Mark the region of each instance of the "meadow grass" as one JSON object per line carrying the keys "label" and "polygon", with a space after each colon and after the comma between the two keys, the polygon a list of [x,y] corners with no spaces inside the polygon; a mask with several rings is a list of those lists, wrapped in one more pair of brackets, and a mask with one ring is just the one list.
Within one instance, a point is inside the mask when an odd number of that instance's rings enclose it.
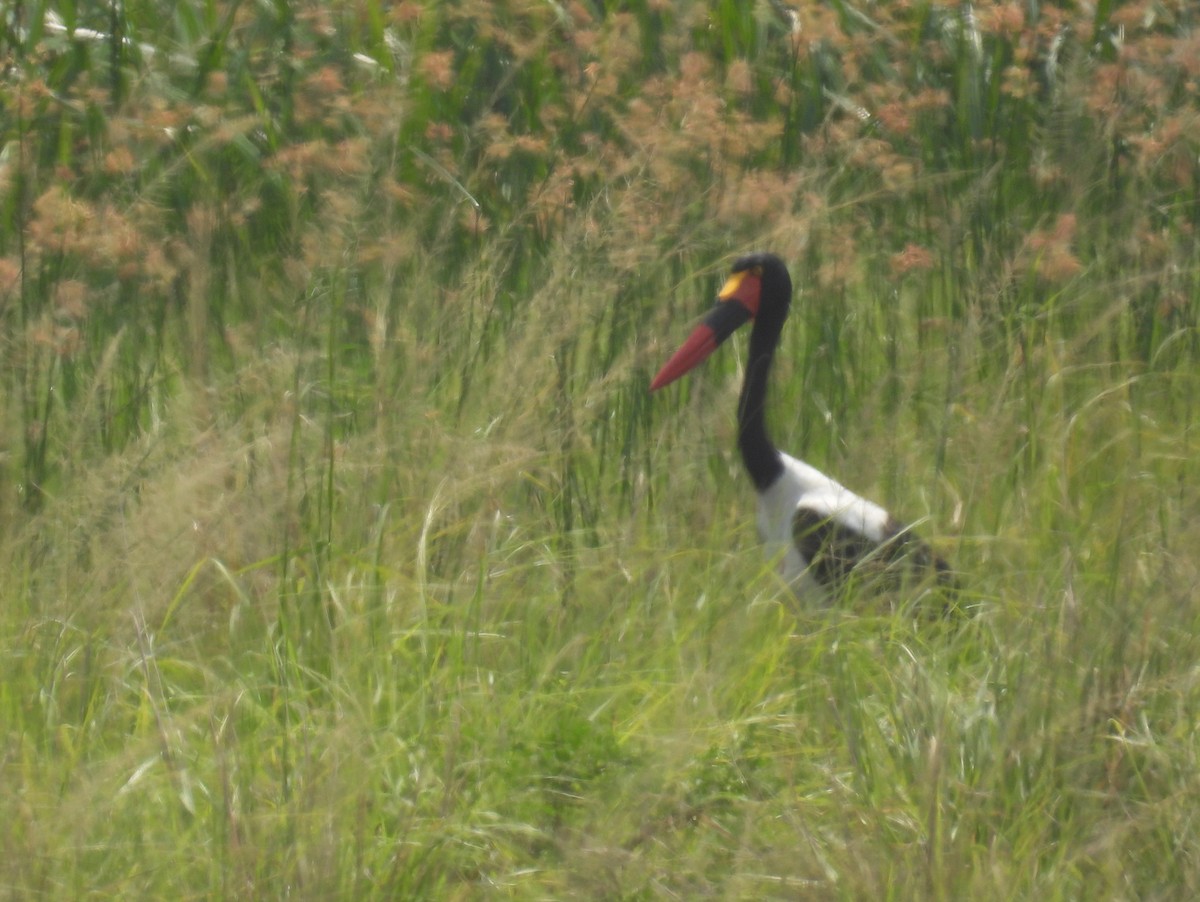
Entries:
{"label": "meadow grass", "polygon": [[[80,4],[20,2],[4,12],[0,184],[0,712],[2,887],[11,898],[1191,898],[1200,886],[1196,820],[1200,633],[1196,437],[1199,278],[1195,16],[1188,3],[1100,3],[1076,10],[1008,4],[464,3],[163,4],[146,0],[97,11]],[[930,622],[908,598],[852,593],[827,610],[797,604],[760,554],[751,492],[736,453],[734,411],[744,348],[736,339],[688,379],[650,398],[648,379],[711,301],[733,256],[754,248],[781,252],[799,288],[770,392],[776,441],[911,520],[959,570],[968,619]]]}

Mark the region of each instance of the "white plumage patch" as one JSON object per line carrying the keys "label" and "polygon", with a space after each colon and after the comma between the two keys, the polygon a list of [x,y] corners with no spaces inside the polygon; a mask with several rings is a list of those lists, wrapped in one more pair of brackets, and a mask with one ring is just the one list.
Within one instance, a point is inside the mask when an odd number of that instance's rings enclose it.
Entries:
{"label": "white plumage patch", "polygon": [[810,563],[800,552],[794,537],[794,525],[798,509],[810,510],[821,519],[832,521],[842,528],[857,534],[873,545],[882,544],[892,533],[892,521],[888,512],[876,504],[856,494],[808,464],[779,452],[785,472],[759,496],[757,519],[758,530],[771,559],[778,558],[781,573],[801,594],[816,589],[818,584],[807,571]]}

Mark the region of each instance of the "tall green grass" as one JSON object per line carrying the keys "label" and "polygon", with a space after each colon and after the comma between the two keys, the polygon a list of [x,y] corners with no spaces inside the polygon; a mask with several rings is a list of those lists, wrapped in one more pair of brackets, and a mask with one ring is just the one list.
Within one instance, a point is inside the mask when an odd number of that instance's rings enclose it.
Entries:
{"label": "tall green grass", "polygon": [[[81,4],[20,3],[5,12],[0,151],[0,626],[2,885],[23,897],[684,898],[1183,898],[1195,893],[1196,522],[1197,220],[1195,17],[1188,4],[1098,4],[1084,8],[930,4],[247,4],[142,2],[99,11]],[[959,568],[973,621],[932,625],[870,597],[815,611],[793,602],[759,550],[732,421],[743,350],[736,340],[681,385],[650,399],[647,380],[711,300],[732,256],[755,247],[785,255],[799,288],[771,392],[777,441],[914,521]]]}

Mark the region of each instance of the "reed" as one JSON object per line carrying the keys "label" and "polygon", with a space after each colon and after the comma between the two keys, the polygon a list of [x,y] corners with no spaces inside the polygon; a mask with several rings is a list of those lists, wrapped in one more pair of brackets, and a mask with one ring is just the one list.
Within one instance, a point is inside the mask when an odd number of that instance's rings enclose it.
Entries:
{"label": "reed", "polygon": [[[22,1],[3,14],[0,136],[0,760],[9,791],[0,802],[1,880],[17,896],[400,898],[966,898],[1185,897],[1200,881],[1194,849],[1196,587],[1197,171],[1194,16],[1187,3],[1098,3],[1075,10],[1007,4],[371,2],[243,4],[143,0],[111,6]],[[784,255],[799,289],[769,399],[778,442],[914,521],[959,568],[973,621],[934,625],[862,597],[819,611],[792,604],[754,538],[751,490],[733,450],[740,347],[652,400],[648,377],[713,298],[732,256],[757,247]]]}

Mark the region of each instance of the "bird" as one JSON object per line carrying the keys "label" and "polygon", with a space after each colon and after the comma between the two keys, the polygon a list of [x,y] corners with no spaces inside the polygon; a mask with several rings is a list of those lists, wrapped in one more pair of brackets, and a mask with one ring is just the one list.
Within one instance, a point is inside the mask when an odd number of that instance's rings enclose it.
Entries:
{"label": "bird", "polygon": [[746,322],[752,322],[747,362],[737,410],[739,451],[758,495],[757,526],[769,557],[778,559],[780,571],[796,595],[825,597],[858,583],[893,587],[932,577],[939,585],[953,585],[951,567],[911,530],[881,506],[857,494],[814,467],[777,449],[768,434],[765,415],[768,379],[793,296],[791,277],[783,260],[774,253],[757,253],[737,258],[713,308],[651,381],[650,392],[657,392],[695,368]]}

